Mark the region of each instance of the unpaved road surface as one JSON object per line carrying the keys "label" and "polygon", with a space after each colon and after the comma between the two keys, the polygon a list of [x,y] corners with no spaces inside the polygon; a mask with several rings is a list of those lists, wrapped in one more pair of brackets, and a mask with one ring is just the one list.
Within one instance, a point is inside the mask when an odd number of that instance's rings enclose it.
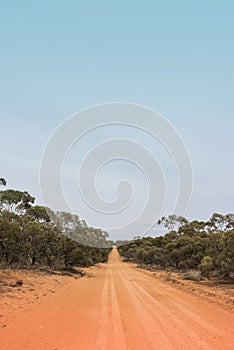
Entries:
{"label": "unpaved road surface", "polygon": [[94,350],[137,350],[154,349],[162,350],[179,349],[205,349],[209,350],[216,349],[234,349],[234,315],[205,300],[201,300],[197,296],[186,293],[156,279],[147,272],[137,269],[133,265],[122,262],[116,248],[113,248],[107,264],[102,264],[92,268],[93,277],[85,277],[64,286],[59,286],[55,292],[40,299],[29,308],[15,311],[7,316],[5,325],[0,328],[0,349],[35,350],[63,350],[67,349]]}

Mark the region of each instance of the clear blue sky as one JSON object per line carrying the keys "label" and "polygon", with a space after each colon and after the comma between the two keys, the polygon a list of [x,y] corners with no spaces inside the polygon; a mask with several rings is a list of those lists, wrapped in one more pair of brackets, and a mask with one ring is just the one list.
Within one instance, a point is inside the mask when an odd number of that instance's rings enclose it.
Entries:
{"label": "clear blue sky", "polygon": [[213,212],[234,212],[234,168],[233,161],[234,139],[233,135],[234,125],[234,23],[233,19],[234,2],[225,0],[144,1],[83,1],[75,0],[59,1],[15,1],[1,1],[0,20],[0,107],[1,131],[0,144],[1,150],[0,175],[8,180],[9,187],[27,190],[40,201],[39,178],[39,169],[42,152],[49,137],[56,127],[66,118],[83,108],[104,102],[121,101],[144,105],[157,110],[173,124],[183,138],[191,155],[194,171],[194,194],[187,214],[188,218],[208,219]]}

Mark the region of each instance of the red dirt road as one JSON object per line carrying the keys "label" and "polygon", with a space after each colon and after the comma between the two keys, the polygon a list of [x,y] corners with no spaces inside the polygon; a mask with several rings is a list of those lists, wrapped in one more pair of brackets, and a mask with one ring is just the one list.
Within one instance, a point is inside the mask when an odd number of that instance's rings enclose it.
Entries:
{"label": "red dirt road", "polygon": [[147,272],[137,269],[133,265],[122,262],[116,248],[113,248],[107,264],[102,264],[91,269],[94,273],[94,277],[73,280],[69,285],[63,286],[54,293],[42,298],[28,309],[16,311],[8,315],[6,327],[0,329],[0,350],[7,350],[15,349],[20,350],[71,350],[141,350],[152,349],[165,350],[176,349],[180,350],[197,349],[230,349],[234,350],[234,315],[213,304],[201,300],[196,296],[181,291],[156,279]]}

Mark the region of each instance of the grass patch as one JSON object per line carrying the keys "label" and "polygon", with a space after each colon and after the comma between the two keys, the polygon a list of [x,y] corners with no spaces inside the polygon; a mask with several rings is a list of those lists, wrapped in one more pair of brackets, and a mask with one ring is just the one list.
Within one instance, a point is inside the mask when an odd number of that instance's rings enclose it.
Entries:
{"label": "grass patch", "polygon": [[202,277],[200,271],[194,270],[190,270],[185,273],[184,272],[183,279],[186,280],[197,281],[201,281],[205,279],[206,278]]}

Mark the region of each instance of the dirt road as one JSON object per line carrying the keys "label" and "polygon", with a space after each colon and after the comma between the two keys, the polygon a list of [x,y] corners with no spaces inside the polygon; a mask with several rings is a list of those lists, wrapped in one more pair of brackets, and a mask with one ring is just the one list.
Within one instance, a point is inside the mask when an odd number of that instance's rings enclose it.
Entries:
{"label": "dirt road", "polygon": [[41,299],[27,310],[20,310],[8,316],[6,327],[0,329],[0,349],[35,350],[63,350],[67,349],[94,350],[139,350],[152,349],[165,350],[176,349],[181,350],[186,349],[234,349],[234,315],[193,295],[181,291],[154,278],[147,272],[137,269],[133,265],[121,262],[118,252],[114,247],[107,264],[102,264],[91,269],[94,275],[93,277],[78,279],[65,286],[60,286],[56,292]]}

